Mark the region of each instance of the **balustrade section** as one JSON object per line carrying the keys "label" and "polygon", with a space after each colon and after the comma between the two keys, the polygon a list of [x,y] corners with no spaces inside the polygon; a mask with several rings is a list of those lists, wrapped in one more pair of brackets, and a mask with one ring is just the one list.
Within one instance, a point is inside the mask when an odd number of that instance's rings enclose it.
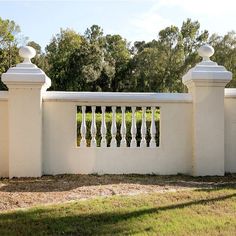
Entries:
{"label": "balustrade section", "polygon": [[83,105],[77,107],[77,144],[79,148],[90,147],[98,147],[105,148],[110,147],[114,148],[119,147],[127,147],[134,148],[139,147],[143,148],[146,147],[155,148],[159,146],[159,140],[160,132],[159,128],[160,116],[160,111],[159,107],[155,106],[148,107],[144,106],[139,107],[135,106],[87,106]]}

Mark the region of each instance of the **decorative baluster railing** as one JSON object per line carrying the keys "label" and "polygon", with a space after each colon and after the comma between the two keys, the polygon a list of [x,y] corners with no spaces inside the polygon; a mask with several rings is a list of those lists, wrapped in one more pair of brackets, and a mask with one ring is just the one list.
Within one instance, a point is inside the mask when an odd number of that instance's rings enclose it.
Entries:
{"label": "decorative baluster railing", "polygon": [[[121,122],[120,133],[121,137],[118,141],[120,141],[120,147],[127,147],[134,148],[138,147],[137,138],[138,129],[137,128],[136,106],[131,106],[131,115],[128,115],[129,119],[127,120],[132,124],[128,124],[131,136],[131,139],[128,143],[127,139],[126,106],[121,106],[121,115],[122,117]],[[112,147],[117,147],[117,124],[116,117],[117,106],[112,106],[112,123],[109,131],[107,130],[106,111],[106,106],[102,105],[101,108],[101,126],[99,125],[100,129],[101,141],[99,146],[103,148]],[[139,147],[143,148],[148,146],[151,148],[157,147],[156,134],[157,133],[156,126],[155,116],[156,112],[156,106],[151,106],[151,117],[148,118],[148,120],[151,119],[150,126],[147,127],[147,120],[146,116],[147,114],[147,106],[142,106],[142,115],[141,128],[140,132],[141,134],[141,141]],[[92,113],[92,117],[90,129],[91,138],[90,143],[90,147],[97,147],[97,129],[96,120],[96,106],[100,106],[96,104],[91,106]],[[87,130],[86,123],[86,106],[82,104],[81,109],[82,110],[81,117],[82,117],[80,130],[81,138],[79,146],[81,147],[87,147],[88,143],[86,139]],[[111,136],[110,145],[108,142],[107,132],[110,132]],[[147,128],[150,130],[150,138],[147,137]]]}
{"label": "decorative baluster railing", "polygon": [[132,107],[131,110],[132,108],[132,119],[131,130],[131,134],[132,138],[131,140],[130,147],[135,148],[133,147],[137,147],[137,143],[136,138],[137,133],[136,118],[135,111],[136,113],[136,107]]}
{"label": "decorative baluster railing", "polygon": [[92,106],[92,116],[91,131],[91,147],[95,147],[97,146],[96,137],[96,130],[97,132],[96,127],[96,118],[95,114],[96,116],[95,110],[96,112],[96,106]]}
{"label": "decorative baluster railing", "polygon": [[[111,148],[117,147],[117,142],[120,142],[120,146],[124,146],[133,148],[146,147],[154,148],[158,146],[161,140],[158,140],[160,135],[159,129],[158,120],[156,116],[158,107],[163,105],[164,111],[166,104],[173,103],[192,103],[192,95],[187,93],[182,94],[172,93],[165,94],[157,93],[126,93],[94,92],[46,92],[43,97],[44,101],[54,101],[71,102],[82,108],[81,117],[81,127],[77,127],[80,132],[80,142],[79,146],[84,147],[88,146],[95,147],[100,146],[104,148],[113,147]],[[116,119],[117,115],[116,113],[117,107],[123,107],[121,129],[122,142],[117,136],[117,124]],[[102,107],[101,130],[99,127],[99,135],[97,135],[95,107]],[[92,107],[92,117],[91,126],[88,126],[90,115],[86,106]],[[100,135],[101,137],[101,145],[97,145],[97,141],[100,137],[95,137]],[[113,108],[111,114],[107,114],[109,107]],[[146,113],[148,110],[148,115],[147,120],[152,122],[146,122]],[[88,135],[89,131],[91,136],[91,140],[88,140]],[[131,107],[132,114],[126,111]],[[130,131],[131,139],[126,133],[126,127],[128,134]],[[142,107],[142,114],[140,114],[139,108]],[[150,138],[147,134],[147,128],[150,133]],[[149,112],[149,107],[151,107],[151,115]],[[111,115],[111,121],[107,118]],[[99,120],[97,124],[100,128]],[[142,122],[140,116],[142,116]],[[140,135],[141,137],[141,143],[140,140]]]}
{"label": "decorative baluster railing", "polygon": [[156,137],[156,132],[155,117],[155,113],[156,109],[155,107],[151,107],[152,115],[151,121],[151,125],[150,130],[151,138],[149,146],[152,148],[155,148],[156,146],[156,140],[155,135]]}
{"label": "decorative baluster railing", "polygon": [[121,131],[120,129],[121,135],[121,140],[120,145],[121,147],[125,147],[127,146],[126,135],[126,126],[125,113],[125,109],[127,109],[123,106],[124,107],[121,107],[122,114],[122,118]]}
{"label": "decorative baluster railing", "polygon": [[101,131],[101,137],[102,135],[101,143],[101,147],[105,148],[106,146],[107,148],[107,142],[106,135],[107,131],[105,117],[105,113],[106,107],[104,106],[101,107],[102,112],[102,116]]}
{"label": "decorative baluster railing", "polygon": [[112,138],[111,141],[110,146],[113,147],[117,147],[117,143],[116,136],[117,132],[116,119],[116,108],[114,105],[112,108],[112,118],[111,133]]}
{"label": "decorative baluster railing", "polygon": [[85,147],[87,146],[86,137],[86,106],[82,106],[82,120],[80,129],[81,135],[80,147]]}
{"label": "decorative baluster railing", "polygon": [[140,147],[142,147],[142,148],[147,146],[146,139],[147,128],[146,127],[146,107],[142,107],[142,118],[141,133],[141,138],[142,136],[141,140]]}

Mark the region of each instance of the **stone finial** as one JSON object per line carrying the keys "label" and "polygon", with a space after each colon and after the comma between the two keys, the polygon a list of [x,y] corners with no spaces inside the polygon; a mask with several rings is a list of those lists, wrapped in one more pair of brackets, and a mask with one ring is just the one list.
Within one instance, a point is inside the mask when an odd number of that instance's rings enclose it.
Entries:
{"label": "stone finial", "polygon": [[31,58],[32,58],[36,55],[36,51],[33,47],[27,46],[23,46],[19,49],[19,53],[20,57],[24,58],[23,64],[24,63],[31,63]]}
{"label": "stone finial", "polygon": [[182,81],[186,86],[191,87],[194,85],[197,86],[209,86],[209,83],[212,87],[215,86],[225,86],[232,78],[232,73],[226,70],[224,66],[220,66],[215,62],[211,61],[210,58],[214,53],[214,48],[207,44],[205,44],[198,49],[198,54],[204,59],[194,67],[192,68],[183,76]]}
{"label": "stone finial", "polygon": [[30,59],[34,57],[36,53],[35,49],[29,46],[24,46],[19,49],[19,54],[24,60],[23,62],[18,64],[14,67],[9,68],[7,72],[2,74],[1,79],[2,77],[2,82],[6,84],[9,88],[24,88],[39,87],[41,86],[44,91],[51,86],[51,81],[43,71],[34,64],[33,63],[32,64]]}
{"label": "stone finial", "polygon": [[203,61],[210,61],[210,57],[214,54],[214,48],[211,46],[207,44],[203,45],[198,49],[198,51],[199,57],[200,55],[203,59]]}

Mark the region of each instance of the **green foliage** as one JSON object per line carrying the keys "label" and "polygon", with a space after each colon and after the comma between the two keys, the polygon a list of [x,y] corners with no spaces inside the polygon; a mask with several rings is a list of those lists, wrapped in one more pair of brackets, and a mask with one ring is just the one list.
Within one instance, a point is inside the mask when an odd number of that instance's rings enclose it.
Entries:
{"label": "green foliage", "polygon": [[209,40],[211,44],[214,48],[215,49],[215,53],[212,58],[215,61],[219,64],[225,66],[227,70],[231,71],[233,74],[233,80],[226,86],[229,87],[236,87],[236,32],[232,31],[223,36],[218,36],[220,35],[214,34],[212,35]]}
{"label": "green foliage", "polygon": [[83,42],[79,48],[72,54],[69,61],[70,67],[70,74],[77,82],[75,90],[88,91],[120,91],[123,84],[124,76],[126,73],[128,63],[131,56],[129,50],[127,49],[126,42],[121,36],[117,35],[108,35],[104,36],[102,31],[100,27],[94,25],[89,29],[87,29],[84,38]]}
{"label": "green foliage", "polygon": [[[126,137],[127,141],[127,145],[130,146],[131,136],[132,114],[131,112],[127,111],[125,115],[126,117],[126,127],[127,133]],[[136,112],[136,117],[137,135],[136,140],[137,138],[137,143],[139,146],[141,139],[141,133],[142,115],[142,111],[140,110]],[[107,129],[107,140],[109,146],[111,139],[111,135],[112,113],[110,112],[106,112],[105,116]],[[102,114],[100,113],[96,113],[96,121],[97,133],[96,138],[98,146],[100,146],[101,138],[100,132],[102,119]],[[92,114],[88,112],[86,114],[86,126],[88,131],[86,135],[87,144],[90,145],[91,135],[89,131],[91,126],[92,118]],[[119,146],[121,139],[120,129],[122,120],[122,116],[121,112],[118,111],[116,114],[117,128],[117,137],[116,135],[118,146]],[[146,138],[148,145],[151,138],[150,132],[151,116],[151,110],[147,110],[146,113],[147,134]],[[77,144],[79,145],[81,137],[80,132],[80,128],[82,120],[82,115],[79,111],[77,114]],[[158,109],[155,114],[155,120],[156,128],[157,132],[156,135],[157,147],[159,144],[159,126],[160,110]]]}
{"label": "green foliage", "polygon": [[80,46],[82,41],[82,37],[74,31],[69,29],[65,30],[61,29],[60,33],[55,36],[52,40],[50,44],[46,48],[46,56],[49,66],[46,72],[53,82],[51,89],[54,90],[71,90],[75,89],[76,82],[74,78],[70,76],[70,71],[69,73],[70,67],[69,60],[72,53]]}
{"label": "green foliage", "polygon": [[[110,87],[109,91],[114,91],[112,92],[121,91],[125,91],[129,73],[129,63],[131,60],[131,54],[129,50],[128,49],[128,45],[126,41],[119,35],[106,35],[105,56],[105,60],[110,69],[113,73],[110,77],[109,75],[110,81]],[[103,86],[100,87],[103,89]]]}
{"label": "green foliage", "polygon": [[81,35],[69,29],[61,31],[57,36],[53,38],[50,44],[46,48],[48,64],[49,64],[48,73],[53,82],[53,86],[52,89],[57,90],[93,91],[118,91],[120,84],[118,81],[122,81],[124,72],[127,68],[127,64],[130,57],[130,53],[126,45],[126,41],[122,39],[119,35],[108,35],[104,36],[101,27],[94,25],[86,30],[85,34]]}
{"label": "green foliage", "polygon": [[200,25],[197,21],[193,22],[188,18],[182,25],[180,29],[175,26],[168,27],[160,31],[158,39],[147,43],[143,42],[135,42],[133,50],[135,52],[131,64],[132,69],[131,80],[131,84],[130,88],[132,91],[163,92],[181,92],[185,90],[181,80],[183,75],[187,72],[188,69],[196,64],[199,60],[196,52],[198,47],[203,43],[207,41],[208,35],[207,31],[200,32]]}
{"label": "green foliage", "polygon": [[[57,90],[96,91],[130,91],[149,92],[153,91],[164,92],[182,92],[184,89],[181,79],[184,74],[191,67],[199,61],[196,51],[199,46],[208,39],[208,31],[200,32],[200,26],[199,22],[188,19],[182,25],[180,29],[175,26],[168,27],[160,31],[158,39],[150,42],[135,42],[132,49],[129,48],[129,44],[119,35],[104,35],[102,30],[99,26],[95,25],[86,30],[85,35],[80,35],[73,32],[73,37],[66,37],[67,31],[62,31],[47,47],[47,51],[50,65],[49,74],[53,81],[53,88]],[[68,48],[65,52],[66,44],[71,45],[70,41],[63,39],[65,38],[72,40],[75,36],[81,39],[79,44],[71,50]],[[58,53],[59,57],[55,57]]]}
{"label": "green foliage", "polygon": [[[16,64],[19,63],[20,58],[19,58],[18,54],[17,41],[16,36],[20,31],[20,27],[13,21],[7,20],[3,20],[0,16],[0,76],[1,78],[1,74],[7,71],[7,69]],[[6,89],[6,87],[0,80],[0,90]]]}
{"label": "green foliage", "polygon": [[[200,22],[187,19],[180,28],[172,25],[160,31],[157,38],[149,42],[142,41],[134,43],[132,47],[126,40],[119,35],[104,35],[102,28],[97,25],[93,25],[85,31],[83,35],[78,33],[71,29],[61,29],[59,33],[52,38],[51,42],[47,45],[45,54],[41,49],[40,45],[33,41],[28,42],[28,45],[33,46],[37,52],[37,56],[31,60],[45,71],[48,76],[52,79],[52,90],[78,91],[111,91],[116,92],[120,91],[151,92],[185,92],[186,90],[181,80],[183,75],[201,59],[197,54],[197,50],[203,43],[208,42],[215,48],[215,55],[211,58],[219,64],[223,65],[229,70],[233,72],[233,79],[228,85],[228,87],[236,87],[236,37],[235,32],[230,32],[223,36],[214,34],[209,37],[208,30],[200,31]],[[19,62],[17,34],[20,30],[19,26],[13,21],[0,19],[0,75],[10,67]],[[0,89],[6,88],[1,82]]]}

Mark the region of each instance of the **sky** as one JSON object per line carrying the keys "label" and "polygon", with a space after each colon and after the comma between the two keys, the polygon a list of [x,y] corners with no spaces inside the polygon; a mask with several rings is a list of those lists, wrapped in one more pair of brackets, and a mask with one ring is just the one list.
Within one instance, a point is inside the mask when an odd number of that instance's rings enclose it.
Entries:
{"label": "sky", "polygon": [[105,0],[101,1],[97,0],[75,0],[63,1],[49,0],[27,1],[7,0],[9,1],[0,0],[0,18],[13,20],[21,27],[21,34],[38,43],[44,48],[50,41],[54,35],[60,32],[60,28],[71,28],[82,34],[84,33],[87,28],[94,24],[101,26],[105,34],[119,34],[131,42],[144,40],[147,41],[157,38],[158,32],[165,27],[172,25],[181,26],[182,22],[188,18],[199,21],[201,25],[201,30],[207,29],[211,33],[217,33],[221,35],[236,29],[236,0],[226,0],[222,1],[216,0],[125,0]]}

